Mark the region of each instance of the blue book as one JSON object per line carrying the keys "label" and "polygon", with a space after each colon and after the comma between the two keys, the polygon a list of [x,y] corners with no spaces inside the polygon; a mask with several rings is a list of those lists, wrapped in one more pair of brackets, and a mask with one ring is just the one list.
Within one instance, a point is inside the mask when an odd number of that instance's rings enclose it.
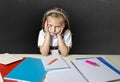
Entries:
{"label": "blue book", "polygon": [[9,74],[5,76],[4,79],[14,80],[22,82],[42,82],[46,73],[46,72],[42,63],[41,59],[34,58],[28,57],[15,68],[9,73],[7,73]]}

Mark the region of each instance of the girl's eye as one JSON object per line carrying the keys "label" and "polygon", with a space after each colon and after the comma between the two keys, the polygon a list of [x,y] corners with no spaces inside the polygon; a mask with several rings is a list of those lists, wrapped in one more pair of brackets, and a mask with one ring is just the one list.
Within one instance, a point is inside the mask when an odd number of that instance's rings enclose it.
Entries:
{"label": "girl's eye", "polygon": [[49,25],[49,27],[52,27],[52,25]]}
{"label": "girl's eye", "polygon": [[56,26],[56,28],[60,28],[60,26]]}

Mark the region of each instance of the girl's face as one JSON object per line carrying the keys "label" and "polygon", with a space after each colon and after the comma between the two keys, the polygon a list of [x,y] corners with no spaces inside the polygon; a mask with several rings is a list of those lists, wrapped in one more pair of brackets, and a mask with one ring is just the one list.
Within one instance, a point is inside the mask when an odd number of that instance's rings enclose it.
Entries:
{"label": "girl's face", "polygon": [[48,29],[50,33],[50,35],[52,35],[53,36],[59,34],[57,33],[62,33],[63,29],[65,28],[65,24],[62,17],[59,17],[55,18],[57,17],[48,16],[47,19],[46,23],[47,22]]}

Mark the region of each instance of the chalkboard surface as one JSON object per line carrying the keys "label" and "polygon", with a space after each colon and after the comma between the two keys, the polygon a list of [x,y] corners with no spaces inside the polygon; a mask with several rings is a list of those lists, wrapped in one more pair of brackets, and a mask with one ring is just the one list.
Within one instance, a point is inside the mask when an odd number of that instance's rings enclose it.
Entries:
{"label": "chalkboard surface", "polygon": [[73,39],[73,45],[70,53],[73,54],[120,54],[120,5],[120,1],[118,0],[0,0],[0,53],[24,53],[28,54],[39,53],[39,49],[37,45],[38,34],[41,28],[41,24],[43,15],[46,10],[50,8],[56,7],[60,7],[64,9],[69,15],[69,19],[70,21]]}

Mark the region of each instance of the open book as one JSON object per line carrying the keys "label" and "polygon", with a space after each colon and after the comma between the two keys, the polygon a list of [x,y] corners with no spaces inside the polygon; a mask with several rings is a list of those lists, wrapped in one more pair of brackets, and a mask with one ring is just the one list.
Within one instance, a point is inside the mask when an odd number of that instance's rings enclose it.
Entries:
{"label": "open book", "polygon": [[103,58],[101,57],[96,57],[92,58],[83,58],[82,60],[82,58],[78,60],[72,60],[71,63],[68,64],[72,67],[70,69],[62,70],[51,71],[47,73],[46,78],[47,82],[54,82],[52,81],[59,82],[105,82],[117,80],[120,80],[120,71]]}

